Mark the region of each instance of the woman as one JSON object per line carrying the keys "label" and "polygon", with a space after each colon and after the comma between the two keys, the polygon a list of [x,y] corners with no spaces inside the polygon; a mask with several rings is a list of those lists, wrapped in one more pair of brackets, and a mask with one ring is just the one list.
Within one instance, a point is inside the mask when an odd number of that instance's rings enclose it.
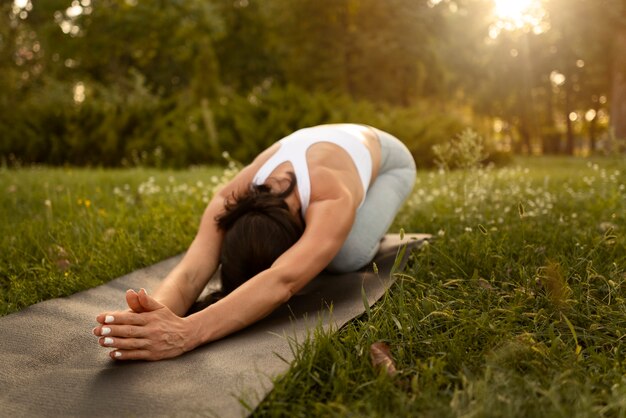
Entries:
{"label": "woman", "polygon": [[[197,235],[182,260],[171,272],[151,297],[143,290],[126,292],[129,311],[101,313],[96,319],[101,324],[92,330],[103,347],[113,348],[110,357],[120,360],[155,360],[173,357],[239,330],[264,317],[286,301],[323,270],[345,272],[357,270],[371,261],[378,249],[379,243],[415,183],[415,164],[408,150],[396,137],[375,128],[352,124],[332,124],[298,130],[268,148],[215,195],[204,212]],[[183,317],[221,263],[224,290],[231,291],[227,296],[199,312]]]}

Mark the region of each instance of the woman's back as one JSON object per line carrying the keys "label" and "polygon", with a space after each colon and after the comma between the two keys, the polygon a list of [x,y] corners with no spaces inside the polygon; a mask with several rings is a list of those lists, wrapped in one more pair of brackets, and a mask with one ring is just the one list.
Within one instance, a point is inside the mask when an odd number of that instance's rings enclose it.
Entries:
{"label": "woman's back", "polygon": [[369,185],[375,180],[380,163],[380,144],[374,131],[367,126],[352,124],[334,124],[302,129],[284,138],[260,155],[251,166],[251,171],[255,173],[252,182],[256,184],[262,184],[272,177],[280,178],[286,172],[291,171],[296,174],[298,194],[303,217],[310,201],[324,200],[342,192],[348,192],[359,207],[363,201]]}

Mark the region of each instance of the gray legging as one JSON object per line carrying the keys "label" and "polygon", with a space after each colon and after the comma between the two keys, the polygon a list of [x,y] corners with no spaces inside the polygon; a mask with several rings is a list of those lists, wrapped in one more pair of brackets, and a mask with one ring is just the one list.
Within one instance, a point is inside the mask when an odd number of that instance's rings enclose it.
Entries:
{"label": "gray legging", "polygon": [[409,151],[401,141],[392,135],[372,127],[376,133],[381,144],[381,166],[377,177],[368,189],[364,203],[358,210],[354,224],[342,248],[326,269],[333,272],[348,272],[358,270],[371,261],[379,249],[380,241],[389,228],[402,204],[406,199],[412,190],[416,176],[415,163]]}

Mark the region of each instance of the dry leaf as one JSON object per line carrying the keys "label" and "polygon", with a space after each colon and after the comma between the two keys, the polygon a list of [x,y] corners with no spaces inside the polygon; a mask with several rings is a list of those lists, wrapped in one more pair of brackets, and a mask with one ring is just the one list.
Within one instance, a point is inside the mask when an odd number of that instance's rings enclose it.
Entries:
{"label": "dry leaf", "polygon": [[48,253],[52,261],[60,271],[65,272],[70,268],[71,264],[69,260],[69,255],[67,251],[60,245],[55,244],[48,247]]}
{"label": "dry leaf", "polygon": [[109,228],[104,231],[103,238],[106,241],[108,241],[115,237],[116,233],[117,233],[116,229],[112,228]]}
{"label": "dry leaf", "polygon": [[493,288],[490,283],[486,280],[482,278],[478,279],[478,286],[484,289],[491,290],[493,290]]}
{"label": "dry leaf", "polygon": [[66,250],[61,246],[56,244],[52,244],[48,249],[48,252],[51,258],[67,258],[68,254]]}
{"label": "dry leaf", "polygon": [[71,265],[70,261],[64,258],[60,259],[57,259],[55,263],[59,270],[63,272],[69,269]]}
{"label": "dry leaf", "polygon": [[390,376],[394,376],[397,372],[394,360],[392,358],[389,346],[385,343],[380,341],[372,344],[370,348],[370,355],[373,367],[377,369],[383,369]]}

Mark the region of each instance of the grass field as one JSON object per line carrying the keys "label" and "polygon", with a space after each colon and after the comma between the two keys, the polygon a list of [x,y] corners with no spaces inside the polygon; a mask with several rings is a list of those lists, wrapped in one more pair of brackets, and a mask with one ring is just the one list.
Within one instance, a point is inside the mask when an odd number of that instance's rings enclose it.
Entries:
{"label": "grass field", "polygon": [[201,168],[184,171],[161,171],[148,169],[100,170],[53,168],[31,168],[18,170],[0,169],[0,232],[0,315],[6,314],[42,300],[71,294],[103,283],[118,276],[184,251],[193,238],[202,212],[211,196],[215,184],[221,181],[225,170],[216,168]]}
{"label": "grass field", "polygon": [[[297,344],[296,360],[288,374],[277,381],[273,392],[258,408],[255,415],[322,416],[626,416],[626,162],[622,159],[569,159],[545,158],[518,160],[511,168],[419,173],[415,191],[391,229],[435,234],[436,240],[413,253],[409,264],[389,293],[366,314],[335,333],[315,332],[315,339]],[[17,170],[0,169],[0,215],[2,219],[0,270],[0,312],[5,314],[44,299],[67,294],[95,285],[183,250],[192,238],[203,207],[222,171],[206,169],[166,173],[143,169],[112,171],[37,168]],[[373,368],[369,358],[370,344],[383,340],[389,345],[399,373],[392,377]]]}

